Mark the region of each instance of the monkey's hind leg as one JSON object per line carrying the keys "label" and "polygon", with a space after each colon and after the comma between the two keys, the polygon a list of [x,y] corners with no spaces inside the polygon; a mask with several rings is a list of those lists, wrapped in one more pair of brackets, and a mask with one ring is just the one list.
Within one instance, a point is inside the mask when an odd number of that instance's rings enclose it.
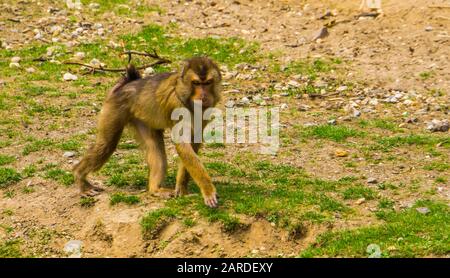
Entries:
{"label": "monkey's hind leg", "polygon": [[134,121],[134,125],[137,131],[138,138],[145,145],[146,157],[149,169],[148,184],[148,189],[151,194],[160,197],[168,198],[173,196],[173,190],[161,188],[165,178],[167,169],[167,159],[165,151],[163,130],[156,130],[149,128],[141,121]]}
{"label": "monkey's hind leg", "polygon": [[81,196],[94,196],[99,194],[103,189],[92,185],[86,178],[89,173],[99,170],[109,158],[116,148],[124,128],[126,121],[123,113],[110,104],[105,104],[100,114],[98,122],[96,142],[89,148],[87,152],[78,164],[73,168],[75,182],[79,187]]}

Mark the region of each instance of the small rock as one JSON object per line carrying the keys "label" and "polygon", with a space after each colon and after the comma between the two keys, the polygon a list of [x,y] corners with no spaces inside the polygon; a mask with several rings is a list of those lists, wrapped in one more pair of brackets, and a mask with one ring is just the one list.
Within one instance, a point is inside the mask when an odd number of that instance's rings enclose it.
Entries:
{"label": "small rock", "polygon": [[346,86],[341,86],[337,88],[336,91],[338,92],[342,92],[346,90],[347,90],[348,87]]}
{"label": "small rock", "polygon": [[63,156],[67,158],[70,158],[75,156],[75,152],[71,151],[68,151],[64,153]]}
{"label": "small rock", "polygon": [[81,258],[82,253],[81,252],[83,242],[79,240],[71,240],[65,244],[64,248],[64,252],[66,252],[70,259],[71,258]]}
{"label": "small rock", "polygon": [[361,116],[361,112],[359,110],[355,109],[353,109],[353,111],[352,116],[356,118],[356,117],[360,117]]}
{"label": "small rock", "polygon": [[90,3],[88,7],[93,10],[96,10],[100,8],[100,4],[96,3]]}
{"label": "small rock", "polygon": [[429,32],[433,30],[433,27],[431,26],[426,26],[425,29],[425,31]]}
{"label": "small rock", "polygon": [[13,56],[15,57],[12,57],[10,61],[12,62],[10,63],[20,63],[21,59],[21,58],[17,56]]}
{"label": "small rock", "polygon": [[79,60],[83,60],[85,57],[85,53],[83,52],[77,52],[74,54],[74,58]]}
{"label": "small rock", "polygon": [[225,103],[225,107],[229,108],[233,108],[235,106],[235,102],[232,100],[230,100]]}
{"label": "small rock", "polygon": [[32,67],[28,67],[27,69],[26,67],[26,72],[29,73],[34,73],[35,71],[36,70]]}
{"label": "small rock", "polygon": [[417,210],[415,211],[417,211],[422,214],[427,214],[431,212],[429,208],[425,207],[419,207],[415,209]]}
{"label": "small rock", "polygon": [[404,121],[407,123],[417,123],[418,122],[418,118],[414,117],[410,117],[412,118],[408,118]]}
{"label": "small rock", "polygon": [[280,105],[280,109],[283,109],[281,110],[286,109],[288,108],[288,105],[285,103],[284,103]]}
{"label": "small rock", "polygon": [[336,151],[335,149],[335,156],[338,157],[344,157],[348,156],[348,152],[345,150],[341,149],[337,149]]}
{"label": "small rock", "polygon": [[155,72],[155,70],[151,67],[147,67],[146,69],[145,67],[144,74],[146,76],[156,73]]}
{"label": "small rock", "polygon": [[13,63],[15,62],[9,64],[10,69],[11,68],[20,68],[20,64],[18,63]]}
{"label": "small rock", "polygon": [[66,81],[73,81],[78,79],[77,76],[68,72],[64,74],[63,79]]}
{"label": "small rock", "polygon": [[375,178],[373,177],[369,177],[371,178],[368,178],[367,183],[372,184],[377,184],[378,182],[379,181]]}
{"label": "small rock", "polygon": [[371,243],[373,244],[368,245],[366,249],[366,253],[367,252],[369,256],[367,257],[372,258],[381,258],[381,249],[379,245],[375,244]]}
{"label": "small rock", "polygon": [[328,120],[327,123],[330,125],[336,125],[337,124],[337,120],[335,119],[330,119],[332,120]]}
{"label": "small rock", "polygon": [[288,82],[287,85],[294,88],[298,88],[302,85],[300,83],[294,80],[292,80]]}
{"label": "small rock", "polygon": [[428,123],[426,129],[432,132],[446,132],[449,130],[450,126],[448,120],[441,120],[433,119],[432,121]]}
{"label": "small rock", "polygon": [[315,41],[319,39],[321,39],[326,38],[329,34],[327,27],[322,27],[321,29],[317,31],[317,32],[314,36],[312,40]]}
{"label": "small rock", "polygon": [[93,27],[94,27],[95,30],[97,30],[101,28],[103,28],[103,24],[99,23],[95,23]]}
{"label": "small rock", "polygon": [[311,107],[307,105],[306,105],[303,104],[299,106],[298,110],[301,111],[307,111],[311,109]]}
{"label": "small rock", "polygon": [[95,58],[93,59],[88,63],[92,66],[95,67],[104,67],[105,65],[105,64],[100,62],[98,59]]}
{"label": "small rock", "polygon": [[250,103],[250,99],[247,97],[243,97],[239,102],[239,104],[244,105],[249,105]]}
{"label": "small rock", "polygon": [[356,205],[360,205],[366,201],[366,199],[365,198],[362,198],[358,199],[355,203]]}
{"label": "small rock", "polygon": [[100,36],[103,36],[105,33],[105,29],[104,28],[100,28],[97,30],[97,34]]}

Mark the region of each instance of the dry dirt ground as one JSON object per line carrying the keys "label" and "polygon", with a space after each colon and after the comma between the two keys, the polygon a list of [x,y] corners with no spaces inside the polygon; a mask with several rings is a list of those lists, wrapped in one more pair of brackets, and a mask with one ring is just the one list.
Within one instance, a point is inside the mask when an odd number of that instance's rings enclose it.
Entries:
{"label": "dry dirt ground", "polygon": [[[381,200],[388,199],[394,212],[410,207],[416,200],[427,199],[447,204],[450,196],[449,153],[449,131],[431,133],[425,128],[432,119],[448,120],[450,79],[450,1],[383,1],[383,14],[377,17],[358,18],[360,1],[246,1],[140,1],[152,7],[158,7],[157,11],[144,10],[141,17],[126,10],[137,6],[135,0],[122,7],[94,13],[89,11],[87,2],[81,12],[67,9],[60,1],[36,1],[3,1],[0,17],[0,37],[3,49],[13,53],[1,56],[3,66],[0,88],[5,100],[1,111],[2,121],[0,154],[13,160],[4,164],[21,172],[21,178],[0,187],[0,242],[6,251],[7,242],[19,241],[19,251],[8,251],[13,255],[52,257],[65,257],[64,246],[69,240],[82,240],[82,257],[294,257],[313,245],[320,235],[326,232],[382,224],[382,220],[374,216]],[[205,148],[202,158],[212,163],[219,160],[243,169],[255,161],[262,160],[297,168],[314,178],[334,181],[351,176],[376,192],[375,199],[348,198],[341,201],[354,213],[330,212],[331,221],[306,223],[300,236],[292,236],[291,232],[269,218],[232,211],[243,227],[232,232],[225,231],[221,222],[210,221],[193,208],[190,214],[196,225],[187,225],[181,218],[168,222],[149,239],[142,236],[141,218],[150,211],[164,208],[167,201],[147,194],[140,189],[110,187],[89,207],[81,207],[77,189],[70,185],[70,177],[52,178],[47,170],[55,166],[68,172],[93,138],[96,117],[102,100],[102,94],[78,94],[80,90],[109,89],[118,75],[89,74],[81,86],[60,80],[64,71],[58,72],[58,82],[26,80],[25,65],[19,71],[9,67],[11,57],[19,50],[34,45],[52,46],[52,34],[36,39],[35,28],[48,30],[53,25],[63,24],[64,18],[70,18],[71,26],[84,22],[102,23],[105,28],[105,36],[85,36],[86,42],[100,40],[108,45],[122,34],[136,33],[149,24],[172,26],[168,32],[170,37],[195,38],[219,38],[236,37],[259,44],[259,53],[264,56],[251,66],[239,65],[225,70],[227,76],[222,108],[227,101],[233,100],[237,103],[243,98],[260,94],[269,105],[281,107],[281,146],[276,156],[257,157],[257,145],[226,145],[224,149]],[[319,83],[338,84],[326,93],[327,97],[302,94],[287,98],[277,86],[286,86],[290,80],[303,84],[304,78],[271,70],[274,64],[282,69],[294,61],[339,58],[336,69],[322,73],[311,83],[314,88],[325,87]],[[13,97],[21,94],[28,83],[40,86],[49,86],[68,95],[47,99],[38,94],[25,97],[35,99],[39,105],[73,109],[56,116],[42,118],[26,113],[28,104],[17,98],[17,104],[12,104]],[[346,136],[348,140],[328,140],[332,135],[302,133],[303,129],[326,124],[330,119],[336,119],[338,126],[342,124],[364,132],[364,136]],[[64,157],[65,148],[39,147],[29,152],[22,151],[32,142],[47,139],[57,142],[69,140],[75,134],[82,134],[81,146],[71,158]],[[139,196],[141,203],[110,205],[111,196],[116,190]],[[427,142],[388,143],[382,139],[415,134]],[[444,252],[419,253],[422,256],[449,256],[450,248],[449,238],[447,234],[442,237]],[[236,179],[226,170],[213,176],[215,183],[228,182]],[[119,159],[129,155],[139,156],[139,149],[121,148],[116,155]],[[92,177],[95,182],[105,186],[111,173],[100,172]],[[318,41],[311,40],[324,25],[328,25],[328,36]],[[376,142],[388,144],[388,150],[364,148]],[[175,165],[173,146],[167,145],[171,166]],[[377,190],[380,185],[396,185],[396,191]],[[402,96],[389,104],[384,101],[398,93]],[[28,61],[29,65],[39,72],[40,68],[36,62]],[[78,40],[63,36],[57,43]],[[328,9],[331,15],[321,19]],[[38,165],[36,170],[30,170],[30,165]],[[142,160],[138,166],[146,171]],[[130,136],[125,143],[133,144]],[[101,7],[107,1],[98,1]],[[71,70],[81,76],[75,67]]]}

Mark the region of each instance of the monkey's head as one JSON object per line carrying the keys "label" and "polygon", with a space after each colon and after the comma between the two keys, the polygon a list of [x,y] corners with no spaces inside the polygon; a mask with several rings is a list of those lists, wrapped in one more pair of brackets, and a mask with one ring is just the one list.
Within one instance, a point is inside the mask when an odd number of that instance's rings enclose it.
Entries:
{"label": "monkey's head", "polygon": [[194,57],[186,61],[180,76],[180,80],[184,89],[183,90],[181,97],[185,103],[192,107],[195,101],[200,101],[204,109],[215,106],[220,101],[221,79],[222,79],[220,71],[217,65],[208,57]]}

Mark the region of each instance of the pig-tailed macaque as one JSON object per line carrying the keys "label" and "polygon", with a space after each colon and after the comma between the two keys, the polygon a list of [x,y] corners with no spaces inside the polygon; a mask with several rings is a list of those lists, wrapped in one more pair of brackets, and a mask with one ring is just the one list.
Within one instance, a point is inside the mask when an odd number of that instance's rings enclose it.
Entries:
{"label": "pig-tailed macaque", "polygon": [[[104,189],[92,185],[87,179],[88,174],[101,168],[113,153],[117,146],[125,126],[130,126],[134,129],[138,139],[144,147],[149,168],[148,189],[152,194],[159,195],[166,193],[168,189],[161,188],[166,173],[167,161],[165,150],[163,133],[166,128],[172,128],[177,122],[171,119],[172,110],[179,108],[187,108],[192,114],[195,106],[200,102],[203,110],[215,106],[220,99],[221,83],[221,75],[218,66],[210,59],[206,57],[195,57],[186,61],[181,71],[175,72],[159,73],[143,78],[133,66],[128,67],[126,75],[108,94],[104,103],[98,119],[96,140],[81,160],[74,168],[75,183],[79,186],[82,196],[94,196]],[[201,144],[192,142],[175,143],[176,150],[180,158],[174,195],[181,196],[187,194],[187,184],[191,176],[200,189],[206,205],[210,207],[216,207],[218,203],[216,190],[205,168],[197,155]]]}

